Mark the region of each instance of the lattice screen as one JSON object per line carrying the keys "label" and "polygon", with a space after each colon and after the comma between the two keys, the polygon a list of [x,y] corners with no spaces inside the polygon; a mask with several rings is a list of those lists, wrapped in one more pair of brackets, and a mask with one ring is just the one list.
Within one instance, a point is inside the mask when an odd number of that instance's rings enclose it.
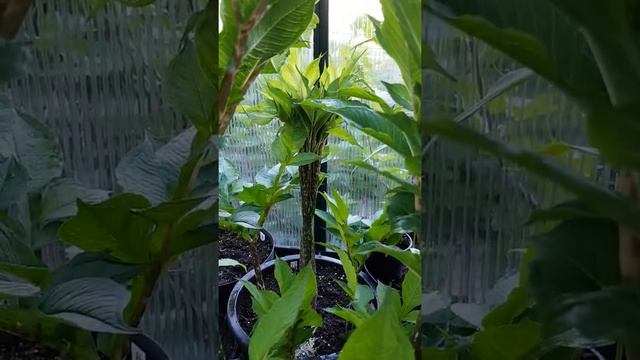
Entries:
{"label": "lattice screen", "polygon": [[[423,260],[423,289],[438,290],[457,297],[459,301],[483,302],[485,293],[499,277],[516,270],[520,260],[517,249],[526,246],[527,237],[537,230],[524,225],[531,210],[537,207],[546,207],[567,198],[566,192],[548,182],[528,175],[511,164],[503,163],[494,157],[441,140],[432,147],[423,159],[424,185],[426,242],[427,246]],[[501,140],[538,150],[551,143],[563,142],[583,146],[587,144],[583,118],[579,108],[560,92],[539,77],[532,77],[524,83],[491,103],[476,115],[468,124]],[[428,40],[442,65],[459,80],[455,84],[433,73],[423,74],[423,97],[425,113],[447,112],[457,114],[479,100],[481,83],[485,93],[502,75],[519,68],[518,64],[484,45],[448,27],[432,17],[428,17],[427,26]],[[590,155],[570,153],[556,159],[575,171],[606,186],[611,186],[611,169]]]}
{"label": "lattice screen", "polygon": [[[108,189],[114,188],[114,168],[125,153],[143,140],[145,132],[162,137],[170,136],[183,128],[187,123],[172,111],[164,99],[161,85],[163,70],[177,51],[178,41],[189,15],[203,7],[204,0],[161,0],[149,7],[134,9],[113,3],[94,18],[89,18],[91,1],[77,0],[36,1],[18,40],[28,42],[27,74],[11,83],[9,91],[14,103],[23,111],[31,114],[45,122],[58,134],[64,153],[66,174],[88,185]],[[161,343],[173,359],[212,359],[217,348],[216,287],[216,252],[213,246],[184,256],[160,285],[142,324],[147,333]]]}

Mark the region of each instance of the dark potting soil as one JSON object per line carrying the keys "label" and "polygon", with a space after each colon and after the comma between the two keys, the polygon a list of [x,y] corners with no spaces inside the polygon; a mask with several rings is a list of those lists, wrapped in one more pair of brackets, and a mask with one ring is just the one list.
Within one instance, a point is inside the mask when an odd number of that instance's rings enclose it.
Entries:
{"label": "dark potting soil", "polygon": [[[350,329],[350,325],[344,320],[332,314],[328,313],[321,309],[337,306],[348,306],[350,300],[335,280],[347,281],[342,269],[339,265],[316,261],[316,273],[318,288],[318,295],[316,299],[316,309],[323,318],[323,326],[316,329],[311,339],[313,346],[313,354],[305,354],[305,359],[311,360],[318,356],[331,354],[339,352],[344,344],[347,333]],[[238,300],[238,316],[241,327],[249,335],[257,319],[251,308],[251,299],[247,292],[243,292],[244,296],[240,296]],[[272,271],[264,274],[266,288],[279,293],[278,286]]]}
{"label": "dark potting soil", "polygon": [[[248,272],[253,268],[251,260],[251,253],[249,245],[238,235],[227,230],[219,229],[219,258],[223,259],[227,258],[236,260],[246,266]],[[245,270],[239,266],[225,266],[218,269],[218,282],[221,286],[236,281],[246,274]],[[273,246],[272,241],[267,237],[264,241],[258,241],[258,253],[261,263],[268,257]]]}
{"label": "dark potting soil", "polygon": [[[374,263],[377,263],[377,268],[370,267],[369,270],[373,272],[371,274],[374,276],[382,276],[381,280],[387,285],[395,289],[400,290],[405,276],[409,269],[399,261],[392,257],[381,253],[372,253],[368,262],[368,264],[374,265]],[[400,249],[407,249],[411,243],[410,239],[405,233],[397,245]],[[378,271],[383,271],[383,274],[375,273]],[[385,268],[385,266],[390,266],[390,268]]]}
{"label": "dark potting soil", "polygon": [[63,360],[63,359],[56,350],[43,346],[37,343],[15,337],[6,337],[3,335],[0,340],[0,360]]}

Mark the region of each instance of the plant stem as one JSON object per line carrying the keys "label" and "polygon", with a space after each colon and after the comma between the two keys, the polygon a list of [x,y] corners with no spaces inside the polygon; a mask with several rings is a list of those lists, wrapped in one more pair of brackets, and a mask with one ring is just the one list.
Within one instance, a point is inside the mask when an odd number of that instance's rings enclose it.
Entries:
{"label": "plant stem", "polygon": [[[228,127],[238,103],[229,104],[234,87],[234,83],[243,61],[246,55],[246,46],[249,36],[253,29],[266,13],[269,7],[269,0],[260,0],[253,12],[245,23],[240,12],[239,0],[233,0],[231,3],[235,14],[236,20],[239,25],[234,48],[231,66],[227,70],[223,78],[218,98],[219,130],[218,134],[223,135]],[[242,89],[248,88],[248,83],[250,84],[261,71],[254,69],[247,83],[242,85]]]}
{"label": "plant stem", "polygon": [[316,203],[318,191],[317,192],[320,172],[320,161],[316,161],[310,164],[299,167],[301,194],[302,217],[303,221],[302,236],[300,244],[300,266],[301,268],[311,263],[315,273],[315,250],[314,227],[314,222]]}

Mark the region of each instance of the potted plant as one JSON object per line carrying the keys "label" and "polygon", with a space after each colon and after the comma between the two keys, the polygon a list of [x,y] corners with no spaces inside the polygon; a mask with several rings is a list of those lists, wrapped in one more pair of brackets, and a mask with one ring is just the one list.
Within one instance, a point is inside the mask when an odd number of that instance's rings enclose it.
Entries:
{"label": "potted plant", "polygon": [[[233,238],[226,243],[221,240],[221,256],[234,258],[245,257],[241,263],[254,269],[258,289],[264,290],[264,282],[260,267],[262,263],[273,258],[275,251],[275,244],[270,234],[264,229],[264,225],[270,213],[274,206],[293,197],[291,192],[296,186],[298,181],[296,168],[314,161],[318,158],[314,154],[302,153],[296,150],[300,147],[290,133],[283,131],[276,137],[272,147],[274,156],[280,163],[272,168],[263,168],[255,177],[255,182],[251,184],[238,184],[236,172],[230,168],[228,163],[223,167],[224,173],[221,178],[226,179],[222,185],[220,208],[220,236],[229,236],[236,233],[235,244]],[[220,299],[227,300],[228,293],[240,277],[237,276],[219,285],[225,286],[225,292]],[[236,248],[241,244],[245,244],[249,251],[243,257],[241,252],[233,251],[226,252],[227,248]],[[270,244],[268,254],[265,248],[264,244]],[[236,180],[230,184],[226,183],[229,178]],[[260,253],[259,244],[264,249]],[[235,205],[231,199],[237,199]]]}
{"label": "potted plant", "polygon": [[[398,260],[388,255],[376,252],[359,253],[360,249],[364,247],[370,248],[373,241],[388,246],[395,246],[404,251],[410,251],[412,244],[412,238],[402,226],[401,218],[406,214],[397,214],[396,209],[385,205],[385,209],[376,213],[374,219],[363,219],[358,216],[349,214],[348,204],[336,190],[332,190],[331,195],[324,193],[322,195],[329,207],[328,212],[316,209],[315,214],[325,222],[327,230],[340,239],[348,259],[358,271],[364,270],[369,277],[376,283],[380,281],[385,284],[399,288],[407,268]],[[335,246],[324,244],[335,251]]]}
{"label": "potted plant", "polygon": [[[506,54],[555,85],[582,107],[586,115],[589,140],[594,149],[563,144],[564,151],[579,152],[586,150],[621,168],[617,175],[616,193],[596,185],[536,152],[499,141],[446,119],[426,121],[425,128],[429,133],[482,149],[502,158],[512,161],[533,173],[560,185],[576,195],[578,199],[560,204],[542,212],[540,218],[560,222],[554,229],[532,243],[536,256],[531,265],[530,281],[536,303],[546,311],[545,325],[559,323],[595,341],[615,341],[622,345],[628,359],[638,359],[637,324],[629,321],[628,315],[637,307],[637,283],[640,278],[637,252],[629,250],[637,246],[638,219],[640,214],[636,189],[638,164],[634,157],[634,111],[637,107],[638,67],[636,55],[638,51],[637,30],[633,18],[637,11],[634,3],[615,2],[579,4],[560,1],[541,1],[529,9],[531,17],[503,16],[518,13],[522,2],[490,2],[482,5],[478,2],[430,1],[425,4],[430,13]],[[544,33],[543,28],[563,29],[552,34]],[[527,42],[526,47],[512,47],[515,42]],[[546,25],[542,26],[533,19],[545,19]],[[603,27],[611,30],[603,34]]]}
{"label": "potted plant", "polygon": [[[0,352],[26,358],[56,359],[62,356],[66,359],[99,359],[103,353],[93,337],[109,334],[132,334],[131,346],[155,359],[167,359],[166,355],[158,345],[124,322],[123,314],[131,292],[122,284],[132,278],[137,270],[136,266],[123,263],[108,255],[91,252],[76,255],[68,261],[48,267],[40,260],[42,247],[60,240],[57,233],[62,223],[77,214],[76,198],[88,204],[95,204],[108,198],[110,192],[85,187],[71,179],[63,177],[62,153],[57,140],[52,131],[39,121],[14,109],[7,97],[0,96],[2,139],[2,149],[0,156],[0,285],[3,303],[0,313]],[[5,50],[21,51],[8,43],[0,51],[4,59]]]}

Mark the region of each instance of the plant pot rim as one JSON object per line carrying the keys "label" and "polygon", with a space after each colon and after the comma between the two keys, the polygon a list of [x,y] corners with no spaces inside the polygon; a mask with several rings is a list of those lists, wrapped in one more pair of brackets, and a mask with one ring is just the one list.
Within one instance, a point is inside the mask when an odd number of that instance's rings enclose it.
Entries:
{"label": "plant pot rim", "polygon": [[[239,280],[231,293],[227,303],[227,321],[230,329],[241,347],[247,351],[249,344],[249,336],[242,328],[238,319],[237,310],[237,304],[240,293],[244,288],[244,286]],[[328,256],[316,254],[315,257],[316,261],[323,261],[342,266],[341,261],[337,259]],[[296,261],[300,259],[300,254],[295,254],[279,258],[286,262]],[[240,280],[250,281],[255,275],[255,271],[251,270]],[[275,259],[261,265],[261,269],[264,270],[275,265]],[[321,359],[335,359],[336,354],[329,354],[318,357]],[[371,283],[364,273],[360,273],[359,276],[362,277],[367,285],[371,286]]]}
{"label": "plant pot rim", "polygon": [[[265,236],[265,240],[271,240],[272,245],[269,254],[266,258],[261,264],[262,265],[274,260],[275,256],[276,244],[272,234],[265,229],[259,229]],[[218,288],[224,287],[229,285],[238,283],[240,279],[235,279],[237,280],[233,280],[226,282],[218,283]],[[251,270],[244,275],[241,279],[250,273],[254,273],[254,270]]]}

